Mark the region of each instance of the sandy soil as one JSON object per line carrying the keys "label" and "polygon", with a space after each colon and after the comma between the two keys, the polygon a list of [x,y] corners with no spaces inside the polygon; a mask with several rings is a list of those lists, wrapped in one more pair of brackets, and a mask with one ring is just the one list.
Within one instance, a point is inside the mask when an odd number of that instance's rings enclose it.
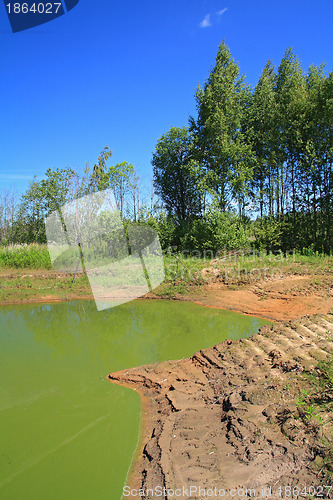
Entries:
{"label": "sandy soil", "polygon": [[[186,295],[174,295],[176,300],[191,300],[205,306],[222,308],[279,321],[300,317],[306,314],[324,313],[333,307],[333,275],[301,275],[291,276],[285,275],[280,278],[272,278],[245,284],[236,284],[226,285],[219,279],[209,276],[207,285],[200,288],[196,286]],[[16,304],[36,302],[53,302],[77,299],[84,299],[93,300],[93,296],[86,276],[79,275],[73,285],[71,275],[50,270],[15,270],[7,271],[3,269],[0,272],[0,305]],[[151,293],[146,295],[143,299],[160,299],[161,297]]]}
{"label": "sandy soil", "polygon": [[239,287],[228,286],[218,281],[212,282],[205,288],[204,295],[197,300],[199,304],[232,310],[246,314],[250,314],[279,321],[299,318],[307,314],[327,313],[333,306],[333,276],[289,276],[257,282]]}
{"label": "sandy soil", "polygon": [[[138,491],[126,498],[154,498],[146,489],[160,492],[159,488],[166,488],[161,498],[207,498],[212,487],[215,497],[244,498],[261,498],[297,498],[289,494],[289,487],[299,488],[302,497],[333,498],[328,487],[333,484],[324,466],[333,437],[332,415],[321,406],[320,414],[314,413],[307,391],[317,390],[311,380],[320,377],[319,362],[330,358],[333,351],[333,315],[327,313],[333,305],[331,278],[297,276],[262,282],[235,289],[214,282],[205,288],[198,302],[208,307],[222,307],[279,321],[274,327],[266,326],[256,335],[246,340],[225,342],[195,354],[192,358],[145,366],[110,374],[109,381],[134,388],[141,394],[143,405],[143,426],[141,439],[128,480],[128,485]],[[331,402],[332,396],[323,394]]]}

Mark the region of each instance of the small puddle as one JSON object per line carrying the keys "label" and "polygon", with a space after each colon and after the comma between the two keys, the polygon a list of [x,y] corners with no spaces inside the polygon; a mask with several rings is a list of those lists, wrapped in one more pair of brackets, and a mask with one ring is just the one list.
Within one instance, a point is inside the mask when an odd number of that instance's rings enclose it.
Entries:
{"label": "small puddle", "polygon": [[136,392],[108,382],[105,378],[108,373],[153,362],[188,357],[200,349],[212,346],[228,338],[235,339],[252,335],[268,321],[227,311],[207,308],[188,302],[138,300],[99,313],[92,301],[0,307],[0,368],[1,372],[0,393],[0,421],[1,437],[0,464],[0,499],[7,500],[83,500],[114,500],[122,498],[122,490],[137,442],[140,428],[140,399]]}

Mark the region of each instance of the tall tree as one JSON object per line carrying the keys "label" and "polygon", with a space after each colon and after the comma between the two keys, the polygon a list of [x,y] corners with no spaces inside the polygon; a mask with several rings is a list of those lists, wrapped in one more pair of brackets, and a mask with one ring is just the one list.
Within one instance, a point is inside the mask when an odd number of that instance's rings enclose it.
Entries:
{"label": "tall tree", "polygon": [[18,205],[18,201],[19,197],[15,189],[13,187],[12,189],[6,190],[2,193],[0,193],[0,244],[8,244],[12,242],[12,230],[16,215]]}
{"label": "tall tree", "polygon": [[255,88],[249,114],[249,124],[248,139],[251,143],[256,155],[256,165],[254,170],[253,183],[255,198],[259,203],[259,208],[260,216],[263,217],[267,212],[270,216],[274,214],[275,185],[274,180],[276,176],[276,114],[277,110],[274,92],[274,87],[276,75],[271,61],[268,61],[258,82]]}
{"label": "tall tree", "polygon": [[110,167],[105,173],[104,187],[109,187],[113,190],[119,211],[122,217],[126,211],[126,215],[133,215],[136,209],[135,203],[137,198],[138,184],[138,179],[133,165],[127,162],[122,162]]}
{"label": "tall tree", "polygon": [[61,169],[53,169],[46,170],[46,178],[38,181],[36,177],[30,182],[29,187],[21,199],[15,224],[15,237],[16,241],[29,243],[34,242],[44,243],[46,240],[44,219],[53,211],[58,211],[66,202],[70,201],[72,193],[71,186],[77,176],[71,168]]}
{"label": "tall tree", "polygon": [[306,234],[312,239],[316,249],[328,251],[332,248],[332,198],[333,194],[332,163],[333,139],[333,73],[327,76],[324,72],[324,63],[319,66],[311,66],[306,76],[308,101],[307,105],[306,124],[304,131],[304,149],[302,159],[302,169],[301,173],[302,189],[305,195],[300,205],[307,215]]}
{"label": "tall tree", "polygon": [[192,146],[192,136],[187,127],[177,128],[171,127],[171,129],[158,140],[152,161],[154,180],[154,185],[156,193],[161,199],[169,215],[175,216],[179,223],[199,215],[202,211],[203,199],[203,195],[200,183],[200,172],[197,164],[193,157]]}
{"label": "tall tree", "polygon": [[325,188],[324,191],[325,196],[324,201],[325,223],[326,227],[325,244],[325,251],[332,251],[333,247],[333,72],[330,72],[323,86],[322,92],[320,94],[322,114],[322,118],[323,140],[325,147],[323,158],[324,160],[325,170],[323,174],[325,182],[324,183]]}
{"label": "tall tree", "polygon": [[304,216],[301,222],[303,231],[303,246],[307,246],[310,241],[317,247],[318,239],[318,233],[320,214],[320,208],[319,204],[321,180],[320,169],[323,144],[322,137],[322,132],[320,128],[321,115],[323,111],[320,105],[320,96],[325,79],[325,75],[323,71],[323,65],[319,66],[310,66],[306,76],[306,86],[307,92],[306,113],[304,124],[302,137],[303,141],[302,155],[300,164],[298,186],[299,186],[298,203],[298,208]]}
{"label": "tall tree", "polygon": [[217,198],[221,211],[227,211],[232,197],[237,199],[241,214],[244,210],[246,197],[248,193],[253,167],[253,157],[251,146],[247,144],[244,131],[244,123],[251,98],[250,87],[244,84],[245,76],[239,76],[239,70],[238,66],[231,57],[230,50],[223,42],[219,47],[215,65],[203,87],[199,86],[196,93],[198,116],[196,121],[190,116],[190,128],[195,134],[194,141],[197,157],[201,165],[206,169],[208,182],[212,192]]}
{"label": "tall tree", "polygon": [[112,155],[112,151],[106,146],[101,152],[96,163],[91,171],[89,164],[86,164],[86,168],[84,174],[77,192],[78,197],[87,195],[107,188],[108,181],[107,170],[108,166],[107,163]]}
{"label": "tall tree", "polygon": [[280,172],[278,176],[278,186],[280,202],[279,206],[281,215],[286,210],[292,213],[292,246],[295,247],[296,227],[297,191],[297,183],[303,145],[302,137],[302,133],[305,121],[306,105],[306,83],[300,63],[290,47],[285,53],[278,68],[275,88],[278,111],[277,125],[279,146],[279,159]]}

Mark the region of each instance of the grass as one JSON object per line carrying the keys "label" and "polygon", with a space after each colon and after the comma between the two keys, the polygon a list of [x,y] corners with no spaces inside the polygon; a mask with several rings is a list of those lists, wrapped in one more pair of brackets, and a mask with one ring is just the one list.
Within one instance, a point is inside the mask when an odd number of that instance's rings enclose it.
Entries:
{"label": "grass", "polygon": [[[314,275],[314,286],[321,284],[322,275],[333,274],[333,256],[319,254],[305,255],[296,252],[285,255],[278,251],[276,255],[254,252],[226,251],[217,257],[209,252],[196,256],[191,256],[184,252],[177,254],[164,254],[165,280],[155,291],[156,295],[171,297],[192,293],[206,283],[215,278],[226,284],[231,288],[236,289],[240,286],[263,279],[277,278],[281,276],[292,275]],[[49,253],[46,245],[30,244],[32,245],[16,245],[9,247],[0,247],[0,269],[15,270],[21,269],[48,270],[52,269]],[[1,279],[2,296],[5,289],[11,288]],[[35,277],[30,285],[26,282],[26,289],[35,287]],[[19,283],[17,291],[22,287]],[[66,286],[70,286],[70,279]]]}
{"label": "grass", "polygon": [[0,303],[13,303],[44,299],[53,297],[62,300],[67,300],[74,297],[87,296],[92,296],[91,291],[87,276],[81,273],[77,275],[74,284],[72,274],[59,272],[52,269],[49,253],[46,245],[31,244],[29,245],[15,245],[8,247],[0,247]]}
{"label": "grass", "polygon": [[164,259],[166,280],[170,281],[178,279],[190,280],[194,280],[198,279],[200,272],[206,267],[210,267],[210,260],[201,258],[188,256],[179,255],[165,255]]}
{"label": "grass", "polygon": [[194,288],[199,287],[206,282],[201,273],[203,269],[210,266],[210,261],[206,259],[196,258],[198,257],[171,255],[165,255],[164,257],[165,279],[162,285],[155,291],[156,295],[171,297],[178,295],[188,294]]}
{"label": "grass", "polygon": [[29,245],[15,245],[8,247],[0,247],[0,267],[16,269],[51,269],[52,267],[48,251],[46,245],[31,244]]}
{"label": "grass", "polygon": [[[323,255],[325,254],[306,255],[296,252],[283,255],[282,251],[275,254],[266,254],[266,252],[256,252],[248,253],[229,251],[225,251],[223,255],[216,258],[208,252],[202,257],[189,255],[184,252],[177,254],[166,254],[164,258],[165,266],[166,280],[183,279],[197,279],[202,269],[212,266],[217,270],[225,274],[226,278],[239,277],[243,278],[247,276],[256,279],[259,271],[271,273],[279,270],[296,274],[321,274],[327,272],[333,272],[333,256]],[[47,245],[32,244],[28,245],[14,245],[7,247],[0,247],[0,267],[44,269],[51,269],[52,267],[48,252]]]}
{"label": "grass", "polygon": [[[320,254],[316,256],[308,256],[295,252],[285,255],[279,253],[275,255],[263,253],[239,256],[236,260],[231,258],[227,258],[217,265],[223,269],[225,282],[245,282],[254,281],[264,278],[277,278],[286,274],[295,275],[307,275],[305,274],[315,275],[332,274],[333,270],[333,256],[329,256]],[[320,284],[320,279],[317,283]]]}
{"label": "grass", "polygon": [[301,419],[306,426],[309,432],[320,433],[322,445],[322,449],[313,464],[315,465],[318,459],[319,474],[324,471],[331,478],[333,478],[333,447],[331,437],[333,428],[332,424],[333,402],[333,360],[318,363],[316,369],[310,373],[304,372],[304,381],[307,388],[300,389],[297,395],[295,393],[295,403],[297,408],[296,419]]}
{"label": "grass", "polygon": [[333,360],[332,360],[328,362],[320,362],[318,366],[319,369],[322,375],[323,386],[324,388],[328,388],[332,392],[332,396],[333,396]]}
{"label": "grass", "polygon": [[[158,294],[171,296],[179,293],[184,294],[195,287],[200,286],[212,279],[216,278],[226,284],[232,289],[237,289],[239,286],[265,279],[273,279],[289,275],[304,275],[319,276],[312,281],[314,286],[322,286],[322,276],[333,274],[333,257],[322,254],[314,255],[305,255],[295,252],[284,255],[281,251],[275,255],[264,252],[247,254],[240,252],[231,252],[226,252],[218,258],[194,257],[182,254],[169,254],[164,257],[166,278],[163,285],[159,289]],[[262,301],[267,297],[263,296]]]}
{"label": "grass", "polygon": [[41,271],[29,271],[34,274],[23,274],[17,275],[15,271],[5,275],[0,276],[0,303],[14,303],[38,300],[45,300],[49,298],[53,298],[61,300],[68,300],[75,297],[83,297],[92,296],[90,286],[86,275],[82,274],[78,274],[73,284],[73,276],[63,273],[59,274],[46,270]]}

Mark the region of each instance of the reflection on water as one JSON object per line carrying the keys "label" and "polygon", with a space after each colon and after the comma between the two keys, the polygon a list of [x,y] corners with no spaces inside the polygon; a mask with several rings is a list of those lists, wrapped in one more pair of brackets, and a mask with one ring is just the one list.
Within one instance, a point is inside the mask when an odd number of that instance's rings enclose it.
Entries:
{"label": "reflection on water", "polygon": [[138,437],[140,417],[140,402],[137,394],[133,391],[108,383],[104,378],[109,372],[162,360],[189,356],[201,348],[211,346],[227,338],[239,338],[253,334],[264,324],[264,320],[215,309],[204,308],[191,303],[169,301],[134,301],[115,308],[98,312],[93,301],[76,301],[65,303],[0,307],[1,374],[0,393],[0,425],[2,436],[0,459],[0,499],[13,500],[65,499],[110,500],[121,498],[122,489]]}

